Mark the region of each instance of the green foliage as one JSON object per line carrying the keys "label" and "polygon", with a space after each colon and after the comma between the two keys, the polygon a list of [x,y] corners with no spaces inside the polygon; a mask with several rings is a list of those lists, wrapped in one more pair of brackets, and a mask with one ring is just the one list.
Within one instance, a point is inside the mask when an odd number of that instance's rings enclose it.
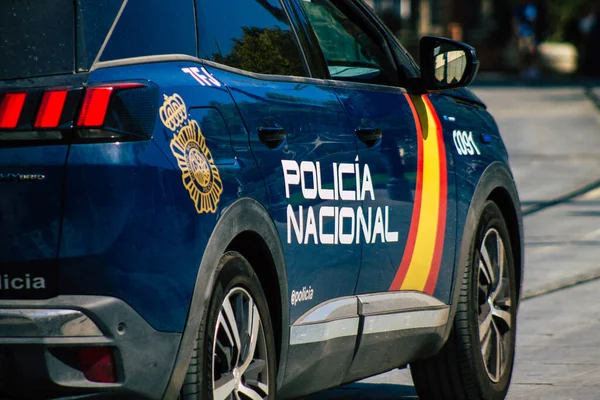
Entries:
{"label": "green foliage", "polygon": [[586,14],[597,0],[547,0],[548,14],[551,31],[550,39],[556,41],[563,41],[568,39],[568,33],[569,25],[586,15]]}
{"label": "green foliage", "polygon": [[234,45],[229,55],[225,56],[217,53],[213,54],[214,61],[249,71],[267,74],[290,75],[301,76],[305,74],[304,69],[298,56],[298,50],[291,33],[278,27],[272,28],[242,27],[243,33],[241,37],[232,39]]}

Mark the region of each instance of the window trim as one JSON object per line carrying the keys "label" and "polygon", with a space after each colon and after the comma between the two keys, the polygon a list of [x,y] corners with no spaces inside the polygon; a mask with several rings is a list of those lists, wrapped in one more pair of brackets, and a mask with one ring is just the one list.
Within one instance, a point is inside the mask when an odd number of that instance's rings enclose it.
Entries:
{"label": "window trim", "polygon": [[388,64],[385,72],[392,81],[390,85],[375,84],[366,82],[346,81],[332,78],[327,67],[327,63],[313,28],[306,14],[299,3],[300,0],[287,0],[294,3],[296,8],[302,15],[301,22],[306,25],[304,29],[309,35],[309,42],[312,48],[307,50],[312,56],[317,58],[318,63],[325,66],[323,73],[322,78],[329,81],[339,81],[377,86],[395,87],[399,87],[399,80],[398,67],[394,56],[390,49],[386,35],[379,28],[360,8],[355,5],[353,1],[345,1],[327,0],[344,14],[350,17],[349,19],[367,34],[382,50]]}
{"label": "window trim", "polygon": [[[115,18],[112,25],[107,34],[102,45],[99,50],[97,55],[89,70],[100,69],[95,65],[99,64],[104,65],[115,61],[126,60],[130,60],[136,58],[140,59],[145,58],[152,57],[170,56],[176,53],[168,53],[147,55],[143,56],[118,58],[110,60],[100,61],[107,45],[109,44],[113,34],[130,0],[123,0],[121,7]],[[195,0],[185,0],[191,2],[194,15],[193,14],[195,32],[194,39],[196,43],[195,47],[195,56],[198,57],[198,30]],[[184,56],[194,57],[194,55],[187,54]]]}
{"label": "window trim", "polygon": [[[281,6],[285,13],[291,28],[294,34],[296,45],[299,53],[300,53],[304,63],[305,69],[308,75],[307,77],[313,77],[313,74],[311,66],[303,47],[302,41],[299,34],[297,30],[296,21],[292,16],[289,10],[285,1],[283,0],[278,0]],[[262,75],[268,75],[267,73]]]}
{"label": "window trim", "polygon": [[145,64],[173,62],[188,62],[217,69],[258,80],[273,82],[284,82],[310,84],[325,86],[330,86],[329,82],[321,78],[307,77],[302,77],[287,75],[262,74],[249,71],[230,66],[209,60],[194,57],[189,55],[181,54],[167,54],[161,55],[136,57],[100,62],[94,65],[93,69],[89,71],[118,67]]}
{"label": "window trim", "polygon": [[133,57],[124,58],[106,61],[101,61],[94,63],[90,69],[90,72],[101,69],[102,69],[140,64],[145,64],[167,62],[173,62],[184,61],[202,64],[203,60],[193,56],[184,54],[160,54],[162,55],[157,55]]}
{"label": "window trim", "polygon": [[94,70],[97,64],[99,64],[104,51],[111,38],[116,27],[128,3],[128,0],[124,0],[119,11],[116,16],[111,27],[108,32],[101,47],[100,48],[96,57],[90,68],[90,71]]}
{"label": "window trim", "polygon": [[282,75],[258,73],[223,64],[210,60],[202,59],[198,59],[203,65],[233,73],[255,79],[264,81],[279,82],[305,83],[310,84],[327,85],[327,81],[325,79],[312,77],[302,77],[291,75]]}
{"label": "window trim", "polygon": [[[358,18],[359,27],[369,29],[365,32],[372,37],[375,35],[380,42],[379,44],[382,48],[389,64],[394,71],[393,80],[395,79],[394,86],[397,86],[399,82],[398,66],[389,45],[388,39],[385,34],[375,22],[372,15],[365,13],[365,9],[361,9],[354,1],[344,1],[330,0],[334,5],[338,5],[342,12],[347,11],[353,16]],[[346,6],[349,10],[343,10]]]}
{"label": "window trim", "polygon": [[205,59],[197,59],[202,65],[259,80],[270,82],[283,82],[309,84],[332,87],[362,88],[368,90],[372,90],[390,92],[395,92],[404,94],[408,93],[407,89],[403,87],[361,82],[351,81],[334,80],[322,78],[310,77],[302,77],[287,75],[261,74],[241,69]]}
{"label": "window trim", "polygon": [[320,78],[308,77],[301,77],[289,75],[284,75],[264,74],[252,72],[223,64],[209,60],[203,59],[188,55],[182,54],[167,54],[163,55],[146,56],[127,58],[117,60],[105,61],[97,63],[90,71],[116,67],[145,64],[173,62],[188,62],[217,69],[258,80],[273,82],[285,82],[311,84],[326,86],[330,86],[328,81]]}
{"label": "window trim", "polygon": [[292,0],[281,0],[292,10],[296,25],[302,27],[302,36],[304,40],[300,41],[302,45],[302,51],[307,59],[310,59],[309,64],[313,64],[316,68],[312,77],[319,79],[328,79],[329,75],[327,65],[316,35],[309,22],[306,15],[299,2]]}
{"label": "window trim", "polygon": [[126,5],[129,0],[120,0],[121,4],[101,44],[89,67],[87,65],[89,60],[82,54],[80,54],[81,51],[85,52],[81,44],[82,42],[81,37],[83,36],[82,27],[82,22],[80,21],[81,13],[81,0],[75,0],[77,8],[75,18],[76,28],[78,31],[75,38],[77,47],[77,73],[91,71],[95,63],[100,61],[101,54],[105,48],[108,42],[108,38],[112,35],[117,23],[121,16]]}
{"label": "window trim", "polygon": [[338,87],[362,90],[366,90],[382,92],[386,92],[404,94],[410,93],[407,89],[401,86],[395,85],[386,85],[370,83],[353,81],[343,80],[337,80],[329,79],[325,81],[331,86],[334,87]]}
{"label": "window trim", "polygon": [[371,8],[361,0],[356,0],[356,7],[360,8],[367,18],[369,18],[372,23],[377,26],[386,40],[396,64],[399,73],[404,73],[404,69],[408,69],[412,76],[404,76],[407,82],[407,86],[410,86],[411,80],[420,79],[421,74],[419,66],[410,53],[408,53],[402,44],[391,31],[388,27],[379,20]]}

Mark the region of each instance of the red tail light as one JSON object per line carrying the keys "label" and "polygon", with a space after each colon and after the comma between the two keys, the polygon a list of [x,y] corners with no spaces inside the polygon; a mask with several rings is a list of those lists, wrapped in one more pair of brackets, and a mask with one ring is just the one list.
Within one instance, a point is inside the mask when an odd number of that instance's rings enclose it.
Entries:
{"label": "red tail light", "polygon": [[37,128],[54,128],[58,127],[65,103],[68,91],[66,90],[51,90],[44,93],[34,126]]}
{"label": "red tail light", "polygon": [[0,93],[0,142],[5,141],[10,142],[47,143],[60,141],[74,143],[143,140],[151,139],[158,112],[158,88],[150,83],[127,82],[110,84],[92,85],[86,88],[34,88],[19,92]]}
{"label": "red tail light", "polygon": [[11,129],[16,127],[26,98],[26,93],[7,93],[4,97],[0,106],[0,128]]}
{"label": "red tail light", "polygon": [[117,383],[116,369],[111,349],[106,347],[91,347],[89,348],[82,348],[77,350],[81,369],[86,379],[93,382],[106,383]]}
{"label": "red tail light", "polygon": [[78,122],[78,126],[83,127],[97,127],[102,126],[107,112],[110,99],[113,89],[113,87],[102,87],[98,88],[91,88],[86,91],[84,102],[81,111]]}
{"label": "red tail light", "polygon": [[108,86],[95,87],[86,89],[84,101],[79,117],[77,126],[86,128],[95,127],[99,127],[103,125],[109,105],[113,90],[120,90],[144,87],[144,85],[136,83],[126,83],[122,84],[116,84]]}

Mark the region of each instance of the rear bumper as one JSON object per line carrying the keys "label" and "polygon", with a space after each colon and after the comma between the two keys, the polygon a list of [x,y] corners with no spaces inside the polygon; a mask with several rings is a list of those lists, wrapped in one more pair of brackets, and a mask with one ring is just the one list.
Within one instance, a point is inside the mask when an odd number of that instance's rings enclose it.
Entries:
{"label": "rear bumper", "polygon": [[[156,331],[126,303],[117,298],[93,296],[59,296],[48,300],[0,300],[0,398],[33,399],[44,399],[60,397],[124,398],[133,399],[140,398],[161,399],[172,371],[182,334]],[[79,365],[72,356],[79,349],[88,347],[107,347],[111,349],[116,377],[116,383],[100,383],[87,380]]]}

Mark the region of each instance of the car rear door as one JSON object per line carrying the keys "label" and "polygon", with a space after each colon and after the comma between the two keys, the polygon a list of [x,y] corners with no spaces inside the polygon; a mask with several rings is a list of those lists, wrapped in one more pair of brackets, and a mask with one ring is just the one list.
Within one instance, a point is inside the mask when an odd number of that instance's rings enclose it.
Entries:
{"label": "car rear door", "polygon": [[353,294],[360,263],[360,247],[348,234],[354,229],[348,216],[356,205],[355,181],[349,174],[344,175],[345,183],[339,180],[341,170],[355,171],[356,145],[354,136],[347,125],[347,118],[336,96],[325,81],[311,78],[286,11],[278,0],[254,1],[234,1],[224,4],[206,0],[198,0],[197,4],[200,57],[217,63],[208,63],[205,69],[228,87],[245,122],[251,147],[268,191],[271,215],[279,232],[286,259],[290,299],[290,317],[291,323],[312,307],[330,299]]}

